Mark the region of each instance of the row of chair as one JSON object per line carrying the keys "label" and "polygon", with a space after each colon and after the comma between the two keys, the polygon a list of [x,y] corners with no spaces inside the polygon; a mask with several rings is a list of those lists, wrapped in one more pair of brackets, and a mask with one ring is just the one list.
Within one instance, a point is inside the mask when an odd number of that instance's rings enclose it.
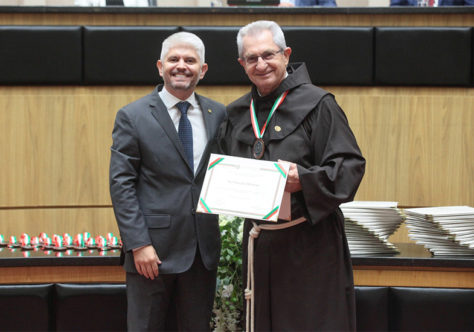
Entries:
{"label": "row of chair", "polygon": [[[142,85],[155,84],[159,79],[155,64],[160,55],[161,43],[166,36],[176,31],[190,31],[201,37],[206,45],[206,62],[211,66],[201,85],[244,85],[250,83],[237,61],[236,37],[239,27],[227,26],[204,27],[198,26],[0,26],[0,85]],[[474,86],[474,28],[470,27],[299,27],[283,27],[288,44],[293,50],[291,61],[296,62],[306,61],[313,83],[320,85],[377,86]]]}
{"label": "row of chair", "polygon": [[[124,284],[40,284],[36,285],[0,285],[0,330],[5,331],[126,331],[126,293]],[[357,331],[474,331],[474,289],[422,288],[400,287],[368,287],[356,286]]]}

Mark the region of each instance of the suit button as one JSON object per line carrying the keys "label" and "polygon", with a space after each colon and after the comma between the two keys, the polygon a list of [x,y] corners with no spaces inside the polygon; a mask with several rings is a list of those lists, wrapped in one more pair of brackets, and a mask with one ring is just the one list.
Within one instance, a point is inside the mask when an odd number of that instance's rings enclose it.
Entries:
{"label": "suit button", "polygon": [[194,207],[191,212],[192,212],[193,216],[194,215],[196,214],[196,210]]}

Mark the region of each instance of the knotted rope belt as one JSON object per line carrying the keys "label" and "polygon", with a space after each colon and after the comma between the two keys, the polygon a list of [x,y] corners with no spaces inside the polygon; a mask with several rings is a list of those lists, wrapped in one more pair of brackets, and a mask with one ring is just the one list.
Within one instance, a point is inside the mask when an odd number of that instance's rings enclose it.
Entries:
{"label": "knotted rope belt", "polygon": [[253,221],[253,226],[249,233],[248,245],[247,270],[247,285],[244,293],[246,301],[246,332],[254,332],[254,308],[255,298],[254,294],[255,290],[253,265],[254,267],[254,239],[258,238],[261,230],[279,230],[291,227],[306,221],[306,218],[302,217],[285,223],[270,225],[272,224],[266,224],[258,225]]}

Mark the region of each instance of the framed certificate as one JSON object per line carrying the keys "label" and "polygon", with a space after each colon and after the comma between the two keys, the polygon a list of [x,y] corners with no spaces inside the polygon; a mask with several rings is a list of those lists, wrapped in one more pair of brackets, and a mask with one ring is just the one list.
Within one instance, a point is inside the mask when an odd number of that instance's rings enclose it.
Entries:
{"label": "framed certificate", "polygon": [[290,163],[283,163],[228,156],[227,155],[211,154],[196,212],[219,214],[271,221],[277,221],[281,210],[281,205]]}

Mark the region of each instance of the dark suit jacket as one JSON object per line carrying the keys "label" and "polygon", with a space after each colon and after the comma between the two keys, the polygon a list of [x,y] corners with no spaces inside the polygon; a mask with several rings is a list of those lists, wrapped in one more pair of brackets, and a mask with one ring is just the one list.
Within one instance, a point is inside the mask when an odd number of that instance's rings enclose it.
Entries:
{"label": "dark suit jacket", "polygon": [[196,214],[195,210],[198,200],[211,148],[214,143],[218,126],[225,119],[225,107],[221,104],[196,94],[197,99],[201,107],[209,141],[203,155],[195,176],[186,159],[185,154],[174,125],[165,106],[159,97],[160,85],[150,94],[120,109],[117,114],[112,136],[110,171],[110,190],[114,211],[119,228],[125,255],[124,269],[128,272],[136,272],[131,249],[152,244],[162,262],[159,268],[161,274],[182,273],[191,267],[198,247],[204,264],[207,269],[216,269],[220,254],[220,235],[217,215]]}

